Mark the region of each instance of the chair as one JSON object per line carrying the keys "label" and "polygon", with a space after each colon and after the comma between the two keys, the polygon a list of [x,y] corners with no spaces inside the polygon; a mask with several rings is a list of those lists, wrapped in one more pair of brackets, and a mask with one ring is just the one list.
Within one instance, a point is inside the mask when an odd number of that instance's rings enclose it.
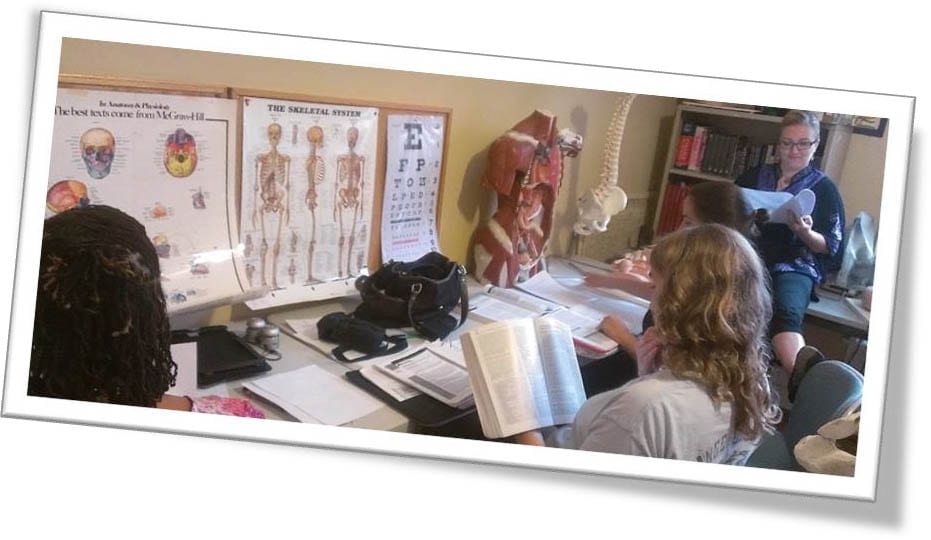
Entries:
{"label": "chair", "polygon": [[762,443],[747,461],[746,466],[795,471],[804,471],[794,457],[793,450],[800,439],[808,435],[815,434],[820,427],[829,421],[839,417],[859,403],[862,395],[863,377],[857,370],[845,363],[833,360],[825,360],[811,367],[801,382],[784,430],[770,435],[765,435]]}

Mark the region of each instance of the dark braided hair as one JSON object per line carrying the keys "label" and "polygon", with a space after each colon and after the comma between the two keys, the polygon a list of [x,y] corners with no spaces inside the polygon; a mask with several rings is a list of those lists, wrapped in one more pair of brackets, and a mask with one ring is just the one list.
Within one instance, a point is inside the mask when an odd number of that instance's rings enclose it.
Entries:
{"label": "dark braided hair", "polygon": [[170,331],[157,254],[141,223],[116,208],[100,205],[70,209],[45,221],[38,283],[35,321],[28,390],[30,395],[153,407],[175,381],[177,368],[170,355]]}

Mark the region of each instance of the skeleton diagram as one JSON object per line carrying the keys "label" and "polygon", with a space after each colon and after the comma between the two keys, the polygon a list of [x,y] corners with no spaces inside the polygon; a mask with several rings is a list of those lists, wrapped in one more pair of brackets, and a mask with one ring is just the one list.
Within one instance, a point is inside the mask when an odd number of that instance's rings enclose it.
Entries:
{"label": "skeleton diagram", "polygon": [[323,158],[317,155],[317,149],[323,147],[323,139],[324,133],[322,127],[314,126],[307,130],[306,136],[310,146],[310,152],[306,162],[306,167],[308,186],[305,198],[305,203],[311,215],[311,225],[308,249],[307,274],[307,282],[313,281],[313,260],[316,241],[316,221],[315,210],[318,205],[317,200],[317,186],[324,181],[326,167]]}
{"label": "skeleton diagram", "polygon": [[[274,123],[268,126],[267,133],[270,148],[268,152],[257,155],[255,163],[254,207],[252,219],[253,227],[261,227],[262,240],[260,246],[261,261],[260,266],[261,281],[263,286],[269,286],[269,275],[272,289],[277,289],[277,264],[280,251],[282,229],[289,223],[290,165],[290,156],[279,154],[277,147],[281,138],[282,130],[280,124]],[[269,254],[269,230],[274,230],[273,243]]]}
{"label": "skeleton diagram", "polygon": [[[347,131],[347,142],[350,152],[337,156],[336,183],[337,181],[334,212],[334,221],[338,222],[339,228],[338,251],[338,260],[339,276],[351,275],[350,264],[354,244],[357,224],[362,220],[362,199],[364,187],[364,177],[365,157],[355,153],[355,147],[358,141],[359,133],[358,128],[350,127]],[[345,248],[347,233],[349,228],[348,244]],[[345,256],[345,274],[342,266]]]}
{"label": "skeleton diagram", "polygon": [[563,156],[575,157],[582,147],[582,137],[566,129],[556,132],[556,117],[547,111],[535,110],[532,114],[517,124],[493,143],[488,153],[488,162],[482,182],[483,187],[494,190],[497,198],[497,209],[488,221],[475,231],[473,241],[477,273],[481,279],[503,287],[512,287],[521,271],[533,276],[538,270],[552,231],[554,207],[563,174]]}

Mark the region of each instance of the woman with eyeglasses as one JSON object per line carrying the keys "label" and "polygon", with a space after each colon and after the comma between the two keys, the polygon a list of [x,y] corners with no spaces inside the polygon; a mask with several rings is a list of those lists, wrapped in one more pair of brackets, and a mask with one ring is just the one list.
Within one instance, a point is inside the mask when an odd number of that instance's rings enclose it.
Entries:
{"label": "woman with eyeglasses", "polygon": [[789,400],[794,399],[794,391],[808,367],[822,357],[816,349],[807,347],[802,332],[802,323],[809,301],[816,300],[815,287],[839,267],[839,258],[845,227],[845,213],[842,199],[834,183],[824,172],[813,166],[812,161],[820,140],[820,122],[812,112],[793,110],[784,115],[777,149],[778,161],[752,169],[737,179],[737,185],[753,189],[797,194],[804,189],[811,189],[817,200],[810,215],[792,216],[790,224],[762,223],[756,244],[772,277],[774,307],[772,324],[770,329],[774,354],[789,376]]}

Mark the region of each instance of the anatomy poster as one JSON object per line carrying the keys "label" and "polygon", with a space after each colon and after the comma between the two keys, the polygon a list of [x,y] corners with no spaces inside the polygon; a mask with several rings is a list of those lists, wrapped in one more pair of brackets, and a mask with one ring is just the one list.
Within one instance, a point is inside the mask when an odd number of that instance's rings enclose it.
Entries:
{"label": "anatomy poster", "polygon": [[169,311],[173,312],[227,299],[243,293],[234,266],[235,225],[227,220],[229,202],[227,175],[235,147],[232,138],[236,117],[235,101],[225,99],[157,94],[59,89],[55,112],[54,137],[46,202],[46,218],[76,206],[100,204],[116,207],[138,219],[145,227],[158,253]]}
{"label": "anatomy poster", "polygon": [[444,116],[402,115],[388,115],[387,128],[387,159],[381,230],[382,260],[411,261],[429,252],[439,250],[437,234],[436,214],[443,150]]}
{"label": "anatomy poster", "polygon": [[269,292],[264,298],[246,304],[255,309],[319,298],[318,291],[329,290],[327,283],[346,282],[366,269],[371,232],[378,128],[378,109],[248,97],[243,97],[242,186],[240,236],[245,247],[243,274],[249,286],[267,288]]}

